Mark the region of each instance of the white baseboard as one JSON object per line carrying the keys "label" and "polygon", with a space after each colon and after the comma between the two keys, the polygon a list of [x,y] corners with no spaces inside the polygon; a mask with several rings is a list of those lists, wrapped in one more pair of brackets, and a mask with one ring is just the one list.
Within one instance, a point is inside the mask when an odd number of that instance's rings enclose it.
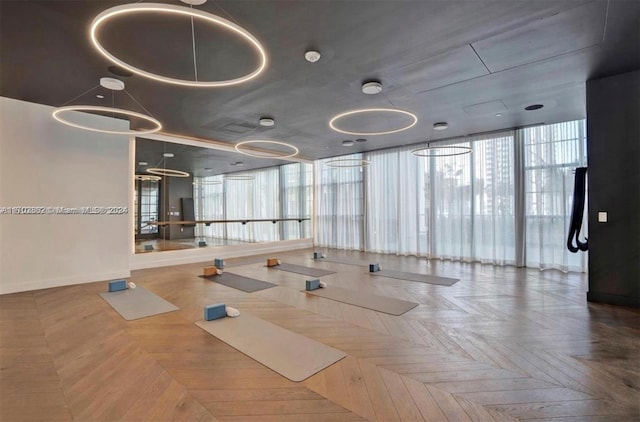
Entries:
{"label": "white baseboard", "polygon": [[302,239],[272,242],[257,243],[214,247],[209,247],[194,249],[159,252],[141,253],[132,255],[130,261],[130,269],[133,270],[194,263],[209,261],[219,258],[224,259],[254,255],[272,253],[313,247],[313,239]]}
{"label": "white baseboard", "polygon": [[81,284],[99,281],[110,280],[121,278],[126,278],[130,276],[130,270],[123,270],[110,272],[87,274],[69,277],[63,277],[51,279],[28,281],[12,283],[0,283],[0,295],[36,290],[57,287]]}

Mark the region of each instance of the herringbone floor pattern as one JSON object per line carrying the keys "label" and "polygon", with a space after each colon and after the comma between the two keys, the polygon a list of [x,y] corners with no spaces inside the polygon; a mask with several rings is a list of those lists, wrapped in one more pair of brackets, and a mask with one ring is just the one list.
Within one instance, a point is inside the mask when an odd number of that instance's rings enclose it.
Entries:
{"label": "herringbone floor pattern", "polygon": [[[435,262],[401,257],[331,251],[335,255],[377,261],[384,267],[461,278],[460,282],[450,287],[368,276],[365,268],[333,263],[312,262],[310,249],[277,255],[282,261],[334,270],[338,273],[323,278],[327,283],[421,303],[400,318],[302,293],[305,276],[265,268],[261,263],[233,267],[233,272],[279,284],[274,288],[248,294],[198,278],[202,264],[136,271],[131,279],[181,308],[177,311],[127,323],[96,294],[105,290],[105,282],[0,296],[0,420],[67,420],[90,421],[133,420],[306,421],[513,421],[517,420],[590,421],[638,421],[640,417],[640,314],[637,310],[585,303],[586,276],[474,264]],[[222,302],[348,353],[347,357],[301,383],[291,382],[193,325],[201,317],[204,304]]]}

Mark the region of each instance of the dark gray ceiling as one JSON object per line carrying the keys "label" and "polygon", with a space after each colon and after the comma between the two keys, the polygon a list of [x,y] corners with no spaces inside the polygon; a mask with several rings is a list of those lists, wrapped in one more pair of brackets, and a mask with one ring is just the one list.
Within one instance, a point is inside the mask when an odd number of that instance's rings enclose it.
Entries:
{"label": "dark gray ceiling", "polygon": [[[197,89],[164,84],[138,76],[126,77],[127,91],[163,123],[165,132],[233,143],[252,138],[284,140],[298,146],[303,157],[319,158],[542,122],[549,123],[585,117],[585,80],[640,68],[640,2],[619,0],[575,1],[571,0],[375,1],[210,1],[196,8],[233,20],[255,35],[267,49],[269,64],[263,75],[245,84],[221,88]],[[87,34],[90,21],[104,9],[128,2],[95,0],[0,1],[0,95],[58,107],[96,84],[100,76],[114,76],[107,69],[111,64],[92,49]],[[104,41],[115,53],[147,69],[171,76],[192,77],[193,65],[190,24],[187,20],[142,16],[117,21],[103,30]],[[200,80],[236,77],[251,70],[257,61],[249,48],[228,34],[196,23],[197,56]],[[331,131],[327,123],[332,116],[350,109],[369,107],[395,107],[415,112],[419,123],[408,131],[382,136],[365,136],[369,141],[344,148],[340,141],[359,137]],[[347,126],[368,130],[388,127],[398,120],[380,116],[343,122]],[[383,95],[367,96],[359,90],[363,80],[378,79],[384,84]],[[314,64],[304,61],[303,52],[311,46],[323,53],[320,61]],[[276,126],[267,130],[257,126],[258,118],[265,115],[276,118]],[[441,121],[449,122],[449,130],[434,133],[432,124]],[[545,104],[544,109],[528,112],[523,107],[536,103]],[[93,92],[81,102],[97,101]],[[178,0],[165,3],[182,5]]]}

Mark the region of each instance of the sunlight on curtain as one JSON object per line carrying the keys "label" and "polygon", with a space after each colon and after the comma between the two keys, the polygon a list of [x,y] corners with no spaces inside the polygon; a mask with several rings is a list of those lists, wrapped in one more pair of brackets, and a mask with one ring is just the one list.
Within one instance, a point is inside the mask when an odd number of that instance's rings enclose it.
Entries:
{"label": "sunlight on curtain", "polygon": [[[223,201],[224,196],[223,189],[223,180],[222,176],[210,176],[206,177],[194,177],[194,203],[196,215],[196,220],[221,220],[225,219]],[[196,224],[196,237],[203,237],[226,238],[225,224],[213,224],[209,226],[202,224]]]}
{"label": "sunlight on curtain", "polygon": [[[587,254],[580,252],[575,254],[568,251],[566,244],[571,215],[573,199],[574,171],[576,167],[586,166],[586,137],[585,120],[581,120],[523,129],[522,136],[525,149],[525,179],[526,265],[541,268],[553,268],[565,271],[587,271]],[[586,233],[587,219],[584,217],[582,234]]]}
{"label": "sunlight on curtain", "polygon": [[[316,187],[316,203],[315,210],[316,226],[315,241],[318,246],[359,250],[363,249],[363,177],[364,171],[363,167],[341,168],[333,168],[325,165],[326,160],[315,161]],[[352,154],[339,158],[350,159],[362,159],[362,154]]]}

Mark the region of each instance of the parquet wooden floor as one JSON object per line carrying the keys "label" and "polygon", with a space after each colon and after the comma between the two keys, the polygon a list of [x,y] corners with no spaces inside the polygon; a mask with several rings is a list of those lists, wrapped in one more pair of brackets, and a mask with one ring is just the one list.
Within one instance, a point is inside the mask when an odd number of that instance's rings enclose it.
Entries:
{"label": "parquet wooden floor", "polygon": [[[131,279],[181,308],[177,311],[127,323],[97,293],[107,290],[104,282],[0,296],[0,421],[70,420],[85,421],[140,420],[231,421],[556,421],[640,421],[640,311],[633,309],[586,303],[586,275],[424,260],[412,258],[330,250],[331,254],[379,262],[382,267],[460,278],[461,282],[449,287],[369,276],[363,267],[311,260],[312,250],[277,254],[282,261],[334,270],[338,273],[321,278],[329,284],[417,302],[421,304],[400,318],[302,293],[305,276],[265,268],[261,262],[233,267],[233,272],[275,283],[277,287],[254,293],[246,293],[199,278],[203,264],[187,265],[135,271]],[[348,353],[346,358],[300,383],[291,382],[193,325],[201,318],[204,304],[222,302]]]}

